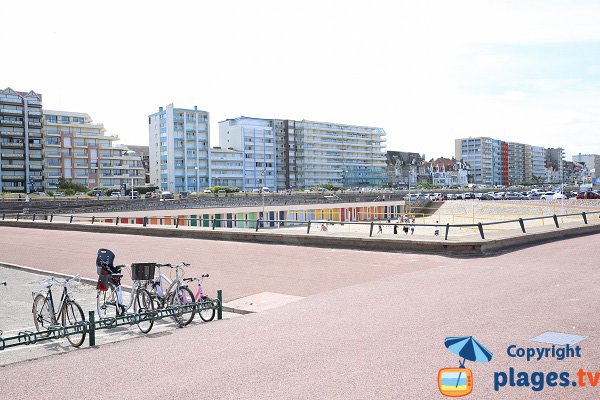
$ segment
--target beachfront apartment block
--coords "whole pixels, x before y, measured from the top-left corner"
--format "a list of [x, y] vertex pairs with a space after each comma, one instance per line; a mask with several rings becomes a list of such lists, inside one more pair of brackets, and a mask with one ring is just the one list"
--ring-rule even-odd
[[124, 183], [128, 186], [143, 186], [145, 182], [145, 173], [141, 156], [123, 146], [114, 144], [119, 139], [117, 135], [107, 135], [103, 124], [94, 122], [88, 113], [44, 110], [44, 122], [42, 131], [43, 141], [43, 171], [45, 188], [51, 190], [58, 190], [59, 178], [63, 178], [90, 188], [101, 187], [119, 187]]
[[196, 106], [192, 109], [176, 108], [172, 103], [164, 107], [159, 107], [159, 111], [149, 116], [149, 155], [150, 183], [158, 186], [161, 191], [168, 191], [173, 193], [190, 192], [200, 192], [211, 185], [210, 176], [210, 137], [209, 112], [198, 110]]
[[42, 163], [42, 95], [34, 92], [19, 92], [7, 88], [0, 91], [0, 192], [27, 193], [41, 190], [43, 186]]
[[541, 183], [545, 181], [546, 175], [545, 161], [546, 155], [544, 147], [505, 141], [488, 137], [470, 137], [455, 140], [455, 158], [464, 161], [470, 165], [474, 183], [478, 184], [507, 186], [517, 184], [521, 182]]
[[243, 184], [244, 177], [243, 172], [244, 153], [241, 151], [228, 148], [213, 147], [211, 150], [211, 182], [213, 186], [221, 186], [242, 188]]
[[243, 156], [241, 168], [242, 178], [240, 189], [244, 191], [261, 190], [264, 186], [273, 191], [278, 190], [276, 175], [277, 171], [277, 163], [275, 141], [275, 136], [273, 128], [273, 120], [245, 117], [240, 117], [219, 122], [219, 143], [221, 148], [231, 148], [242, 152]]
[[302, 120], [269, 119], [246, 117], [241, 117], [220, 122], [220, 147], [234, 147], [244, 152], [244, 181], [243, 190], [258, 188], [266, 186], [274, 190], [312, 187], [324, 184], [335, 184], [346, 187], [363, 186], [384, 186], [387, 181], [385, 156], [383, 152], [385, 145], [385, 131], [381, 128]]

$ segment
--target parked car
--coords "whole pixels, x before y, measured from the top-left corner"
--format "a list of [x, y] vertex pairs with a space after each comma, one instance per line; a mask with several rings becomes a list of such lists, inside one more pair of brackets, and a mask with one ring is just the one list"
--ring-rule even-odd
[[203, 193], [208, 194], [212, 193], [213, 192], [209, 189], [205, 189], [204, 188]]
[[167, 200], [174, 199], [174, 195], [171, 192], [167, 191], [163, 191], [161, 194], [161, 199]]
[[527, 198], [522, 194], [519, 192], [507, 192], [504, 197], [507, 200], [522, 200]]
[[545, 192], [540, 195], [540, 200], [553, 200], [556, 193], [554, 192]]
[[559, 193], [554, 193], [553, 198], [555, 200], [567, 199], [567, 196], [563, 195], [565, 194]]
[[527, 197], [530, 200], [539, 200], [541, 196], [542, 195], [538, 192], [532, 192], [528, 194]]
[[585, 191], [577, 194], [576, 198], [579, 199], [600, 199], [600, 195], [592, 191]]
[[479, 200], [494, 200], [497, 198], [492, 194], [494, 193], [483, 193], [479, 198]]
[[112, 192], [110, 196], [111, 197], [121, 197], [121, 193], [119, 192]]

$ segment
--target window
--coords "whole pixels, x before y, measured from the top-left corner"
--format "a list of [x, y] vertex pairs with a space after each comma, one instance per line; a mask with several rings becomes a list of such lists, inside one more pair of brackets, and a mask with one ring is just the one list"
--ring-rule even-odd
[[59, 120], [61, 124], [62, 123], [69, 123], [70, 121], [70, 117], [66, 116], [60, 116]]
[[46, 115], [45, 118], [46, 116], [46, 121], [52, 123], [57, 123], [57, 116], [53, 115]]
[[79, 123], [83, 124], [84, 122], [84, 118], [80, 117], [73, 117], [73, 123]]

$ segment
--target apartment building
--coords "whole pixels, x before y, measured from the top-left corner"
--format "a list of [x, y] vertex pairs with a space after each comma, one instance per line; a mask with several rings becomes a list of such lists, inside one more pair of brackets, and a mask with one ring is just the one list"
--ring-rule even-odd
[[596, 154], [583, 154], [579, 153], [578, 155], [573, 155], [571, 161], [584, 164], [591, 178], [600, 178], [600, 155]]
[[540, 183], [544, 181], [546, 176], [545, 163], [545, 148], [518, 143], [504, 141], [487, 137], [455, 139], [455, 158], [463, 160], [470, 165], [474, 183], [490, 185], [513, 185], [525, 181]]
[[119, 138], [115, 135], [107, 135], [103, 124], [94, 123], [89, 114], [76, 112], [44, 110], [44, 125], [42, 130], [44, 154], [43, 173], [45, 181], [45, 188], [52, 190], [57, 189], [61, 177], [90, 188], [99, 187], [118, 187], [122, 184], [139, 186], [145, 184], [145, 175], [141, 157], [123, 146], [118, 146], [114, 144]]
[[296, 147], [296, 166], [295, 177], [298, 187], [309, 187], [327, 183], [338, 184], [344, 187], [385, 186], [387, 182], [385, 149], [386, 133], [382, 128], [303, 120], [294, 122], [294, 131]]
[[328, 183], [347, 187], [356, 186], [384, 186], [387, 181], [385, 156], [382, 152], [385, 146], [385, 130], [378, 128], [302, 120], [267, 119], [246, 117], [235, 118], [220, 122], [220, 147], [231, 147], [244, 151], [244, 190], [267, 186], [275, 190], [284, 189], [310, 187]]
[[243, 187], [244, 174], [243, 173], [244, 153], [241, 151], [235, 150], [231, 148], [224, 149], [219, 147], [213, 147], [211, 150], [211, 182], [213, 186], [225, 186], [241, 188]]
[[468, 185], [469, 181], [470, 166], [466, 163], [460, 160], [450, 159], [441, 157], [426, 164], [427, 171], [429, 172], [430, 178], [430, 183], [441, 186], [464, 186]]
[[395, 151], [388, 151], [385, 153], [386, 161], [387, 186], [407, 188], [415, 185], [419, 183], [429, 183], [430, 179], [430, 175], [425, 160], [425, 156], [418, 153]]
[[0, 191], [20, 193], [26, 193], [43, 190], [42, 159], [42, 95], [34, 92], [18, 92], [7, 88], [0, 91]]
[[275, 133], [273, 129], [274, 121], [266, 119], [245, 117], [240, 117], [219, 122], [219, 143], [221, 148], [231, 148], [243, 152], [243, 157], [241, 170], [243, 178], [240, 189], [246, 191], [267, 187], [271, 190], [278, 191], [277, 178], [277, 171], [276, 142]]
[[175, 108], [172, 103], [164, 107], [159, 107], [159, 112], [149, 115], [149, 143], [150, 183], [158, 186], [160, 190], [174, 193], [189, 192], [200, 192], [211, 185], [210, 176], [210, 137], [209, 112], [196, 109]]

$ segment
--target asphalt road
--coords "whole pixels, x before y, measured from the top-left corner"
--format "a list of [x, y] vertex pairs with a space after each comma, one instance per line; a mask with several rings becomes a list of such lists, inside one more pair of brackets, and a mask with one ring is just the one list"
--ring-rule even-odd
[[[212, 243], [233, 260], [250, 253], [235, 269], [252, 268], [258, 250], [261, 258], [271, 258], [277, 262], [259, 265], [263, 271], [279, 271], [280, 280], [271, 278], [276, 273], [264, 273], [267, 279], [254, 282], [247, 289], [262, 291], [261, 286], [273, 285], [281, 292], [296, 288], [285, 283], [285, 279], [304, 276], [303, 285], [309, 277], [326, 280], [301, 294], [313, 296], [264, 313], [178, 330], [172, 335], [147, 337], [74, 352], [29, 363], [16, 363], [2, 369], [3, 385], [0, 398], [13, 399], [46, 398], [90, 398], [92, 393], [105, 399], [146, 399], [159, 393], [168, 397], [201, 395], [210, 399], [442, 399], [436, 386], [439, 368], [458, 367], [459, 359], [444, 347], [444, 337], [472, 335], [494, 353], [491, 363], [466, 363], [474, 375], [473, 399], [597, 399], [600, 387], [547, 387], [537, 392], [528, 387], [505, 387], [496, 392], [493, 387], [494, 372], [523, 371], [570, 372], [573, 381], [579, 368], [600, 372], [600, 326], [598, 322], [600, 271], [597, 260], [600, 234], [538, 246], [490, 258], [462, 260], [428, 256], [339, 251], [328, 257], [328, 250], [245, 244]], [[528, 361], [507, 357], [508, 345], [547, 347], [529, 340], [546, 331], [573, 333], [589, 337], [580, 344], [582, 357], [562, 360]], [[64, 237], [59, 240], [64, 251], [80, 246], [82, 257], [92, 243], [88, 237], [72, 244]], [[147, 251], [152, 256], [158, 243], [146, 238], [131, 238], [142, 242], [120, 246], [137, 246], [148, 240]], [[21, 250], [21, 254], [13, 254], [11, 262], [34, 257]], [[1, 230], [2, 249], [13, 241]], [[205, 257], [215, 269], [222, 256]], [[31, 371], [35, 371], [37, 385], [28, 384]], [[50, 250], [42, 247], [34, 252], [43, 256]], [[239, 282], [249, 275], [239, 274]], [[219, 283], [236, 281], [232, 277]]]

